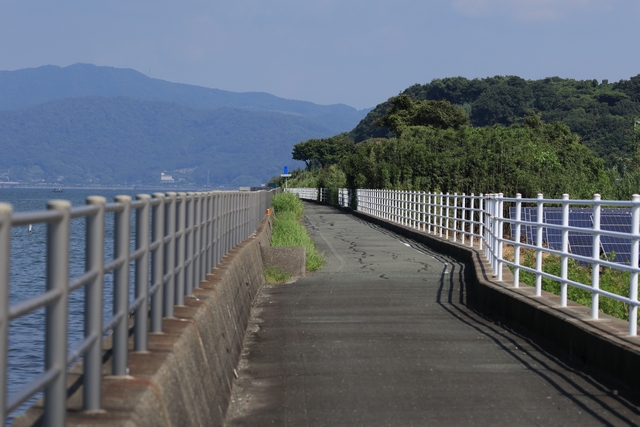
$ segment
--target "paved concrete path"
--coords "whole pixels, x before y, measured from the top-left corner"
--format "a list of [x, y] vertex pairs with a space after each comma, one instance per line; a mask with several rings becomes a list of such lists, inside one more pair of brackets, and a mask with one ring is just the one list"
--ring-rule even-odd
[[581, 370], [574, 362], [545, 349], [517, 328], [475, 311], [466, 302], [465, 266], [434, 253], [419, 245], [329, 207], [307, 204], [306, 219], [313, 238], [326, 256], [327, 264], [323, 269], [291, 284], [264, 287], [257, 299], [227, 417], [227, 426], [419, 426], [440, 425], [473, 426], [640, 425], [640, 414], [637, 395], [608, 380]]

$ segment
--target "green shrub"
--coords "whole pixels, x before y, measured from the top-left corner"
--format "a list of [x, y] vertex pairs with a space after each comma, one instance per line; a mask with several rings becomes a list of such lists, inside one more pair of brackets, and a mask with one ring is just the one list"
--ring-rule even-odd
[[275, 211], [276, 215], [286, 212], [292, 212], [298, 219], [302, 217], [304, 210], [303, 204], [301, 200], [295, 194], [283, 192], [275, 195], [272, 200], [272, 206]]
[[279, 210], [276, 209], [276, 214], [274, 221], [271, 244], [273, 246], [302, 246], [306, 248], [306, 269], [309, 271], [315, 271], [320, 269], [324, 264], [324, 259], [322, 255], [316, 248], [303, 225], [299, 222], [299, 218], [295, 212]]

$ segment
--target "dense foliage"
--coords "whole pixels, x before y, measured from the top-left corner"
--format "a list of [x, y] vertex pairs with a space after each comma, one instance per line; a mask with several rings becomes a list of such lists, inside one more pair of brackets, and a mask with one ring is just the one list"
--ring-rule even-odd
[[296, 144], [293, 149], [292, 154], [293, 159], [305, 162], [307, 169], [311, 169], [315, 166], [322, 168], [338, 163], [341, 159], [352, 152], [354, 147], [353, 142], [342, 134], [330, 138], [318, 139], [313, 139]]
[[522, 125], [502, 126], [475, 128], [467, 127], [443, 129], [430, 126], [409, 126], [395, 139], [373, 139], [359, 144], [356, 153], [345, 159], [343, 165], [349, 188], [373, 188], [475, 193], [501, 192], [512, 195], [520, 193], [525, 197], [535, 197], [539, 191], [550, 197], [559, 197], [564, 193], [569, 193], [573, 198], [592, 197], [593, 193], [609, 191], [609, 181], [602, 162], [593, 152], [578, 142], [578, 138], [563, 123], [545, 124], [533, 115]]
[[[346, 186], [353, 188], [371, 188], [474, 193], [502, 192], [511, 195], [520, 193], [525, 197], [535, 197], [539, 192], [555, 199], [568, 192], [573, 198], [591, 198], [595, 192], [606, 198], [628, 198], [632, 192], [637, 192], [635, 175], [628, 172], [622, 174], [616, 169], [607, 171], [603, 160], [581, 142], [579, 137], [563, 122], [545, 123], [538, 114], [529, 114], [516, 124], [471, 127], [465, 110], [446, 101], [413, 101], [406, 94], [389, 99], [390, 107], [376, 121], [392, 130], [392, 138], [372, 138], [356, 144], [354, 153], [343, 155], [341, 161], [323, 169], [318, 161], [314, 164], [313, 152], [307, 160], [307, 172], [296, 171], [294, 181], [305, 181], [307, 187], [314, 170], [315, 183], [318, 187], [335, 188]], [[630, 171], [640, 165], [640, 160], [636, 154], [628, 163]], [[295, 145], [294, 150], [313, 145], [317, 141], [309, 141]]]
[[[613, 84], [607, 81], [563, 79], [556, 77], [537, 80], [525, 80], [516, 76], [500, 76], [471, 80], [461, 77], [436, 79], [425, 85], [413, 85], [402, 93], [414, 101], [432, 100], [449, 102], [463, 109], [469, 115], [471, 126], [482, 127], [498, 124], [506, 126], [519, 123], [530, 113], [538, 113], [544, 122], [549, 123], [560, 121], [566, 124], [570, 130], [580, 136], [582, 143], [596, 152], [608, 166], [619, 165], [634, 155], [633, 121], [640, 116], [640, 75]], [[349, 135], [356, 143], [367, 139], [392, 136], [389, 129], [380, 121], [393, 106], [390, 101], [377, 106]]]

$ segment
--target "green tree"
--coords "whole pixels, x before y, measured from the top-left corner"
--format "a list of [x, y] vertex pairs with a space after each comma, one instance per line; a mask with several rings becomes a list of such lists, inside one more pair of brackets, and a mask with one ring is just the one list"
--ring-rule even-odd
[[409, 126], [430, 126], [441, 129], [446, 129], [451, 128], [458, 129], [462, 126], [468, 124], [468, 117], [463, 109], [456, 107], [447, 101], [435, 101], [427, 100], [414, 103], [408, 95], [403, 94], [389, 99], [391, 107], [386, 114], [377, 120], [377, 124], [385, 127], [400, 135], [404, 129]]
[[294, 160], [299, 160], [304, 161], [308, 170], [313, 167], [314, 162], [318, 164], [320, 168], [324, 169], [328, 166], [337, 163], [354, 150], [354, 143], [343, 134], [341, 134], [330, 138], [318, 139], [311, 139], [307, 141], [296, 144], [293, 149], [292, 154]]

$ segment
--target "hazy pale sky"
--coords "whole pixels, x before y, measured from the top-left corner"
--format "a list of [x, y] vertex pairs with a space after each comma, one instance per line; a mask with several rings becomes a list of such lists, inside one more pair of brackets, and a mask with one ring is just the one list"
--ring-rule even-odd
[[343, 103], [360, 109], [374, 106], [415, 83], [426, 83], [435, 78], [462, 76], [469, 78], [499, 75], [516, 75], [529, 79], [554, 76], [615, 81], [640, 74], [640, 0], [209, 0], [60, 0], [0, 0], [0, 70], [13, 70], [50, 64], [64, 66], [79, 62], [134, 69], [155, 78], [239, 92], [262, 91], [286, 98], [310, 101], [321, 104]]

